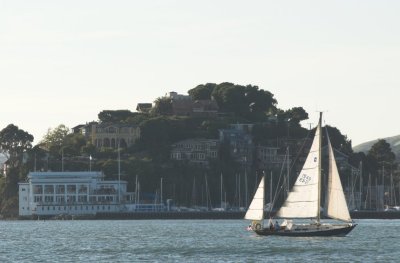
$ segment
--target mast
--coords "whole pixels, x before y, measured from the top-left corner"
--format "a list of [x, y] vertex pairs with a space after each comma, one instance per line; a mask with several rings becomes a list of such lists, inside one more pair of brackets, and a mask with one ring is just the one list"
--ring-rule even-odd
[[371, 174], [369, 174], [368, 189], [369, 187], [369, 207], [367, 208], [371, 209], [372, 205], [371, 206], [372, 200], [372, 193], [371, 178]]
[[393, 201], [393, 175], [391, 170], [390, 177], [390, 204], [392, 207], [394, 202]]
[[160, 182], [161, 180], [160, 185], [160, 204], [162, 208], [163, 205], [163, 179], [161, 176]]
[[289, 153], [290, 149], [288, 144], [287, 149], [287, 163], [286, 163], [287, 165], [286, 170], [287, 168], [286, 181], [285, 179], [286, 183], [286, 197], [287, 197], [290, 191], [290, 185], [289, 181], [290, 175], [290, 151]]
[[138, 200], [138, 176], [136, 173], [135, 188], [135, 205], [137, 208]]
[[361, 209], [362, 205], [362, 198], [363, 182], [363, 172], [362, 161], [360, 161], [359, 167], [360, 173], [359, 190], [359, 209]]
[[118, 202], [120, 206], [121, 202], [121, 183], [120, 176], [121, 172], [120, 155], [120, 144], [118, 140]]
[[245, 207], [248, 207], [248, 190], [247, 175], [247, 158], [245, 157], [246, 158], [245, 171], [244, 170], [245, 174]]
[[222, 174], [221, 172], [220, 185], [220, 194], [221, 210], [223, 207], [223, 179]]
[[321, 159], [322, 155], [321, 151], [322, 139], [321, 127], [322, 123], [322, 112], [320, 112], [319, 124], [318, 124], [316, 132], [320, 133], [319, 134], [319, 143], [318, 162], [318, 195], [317, 214], [317, 223], [321, 222], [320, 221], [320, 217], [321, 191], [321, 166], [322, 164]]
[[207, 210], [209, 210], [209, 201], [208, 196], [209, 198], [208, 191], [208, 185], [207, 178], [207, 174], [205, 174], [205, 185], [206, 189], [205, 192], [206, 196]]
[[238, 179], [239, 177], [238, 190], [238, 195], [239, 193], [238, 198], [238, 206], [240, 210], [241, 204], [241, 175], [239, 172]]
[[271, 169], [270, 176], [270, 207], [269, 211], [270, 209], [269, 213], [270, 212], [272, 211], [273, 199], [273, 193], [272, 189], [273, 181], [273, 177], [272, 179], [273, 173]]

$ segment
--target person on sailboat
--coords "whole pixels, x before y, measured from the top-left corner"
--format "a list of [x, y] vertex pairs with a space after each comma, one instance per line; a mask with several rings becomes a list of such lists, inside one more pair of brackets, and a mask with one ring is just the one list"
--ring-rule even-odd
[[269, 229], [272, 231], [274, 229], [274, 225], [272, 220], [270, 217], [269, 222]]
[[275, 229], [276, 231], [280, 230], [280, 226], [277, 220], [275, 223]]

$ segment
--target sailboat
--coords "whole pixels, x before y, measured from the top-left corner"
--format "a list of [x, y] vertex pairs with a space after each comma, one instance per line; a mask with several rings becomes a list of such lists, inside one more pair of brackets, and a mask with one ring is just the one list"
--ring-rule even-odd
[[[296, 236], [345, 236], [357, 226], [352, 220], [348, 209], [334, 156], [333, 150], [328, 136], [329, 168], [329, 174], [325, 206], [325, 215], [329, 218], [337, 220], [342, 222], [333, 224], [329, 223], [323, 223], [321, 220], [321, 162], [322, 126], [321, 128], [322, 113], [320, 113], [319, 122], [314, 137], [313, 142], [303, 167], [285, 201], [274, 217], [283, 219], [282, 224], [277, 223], [274, 225], [270, 217], [268, 228], [263, 226], [264, 216], [264, 177], [262, 178], [258, 188], [246, 214], [244, 218], [252, 221], [250, 228], [259, 235]], [[310, 223], [304, 223], [298, 224], [293, 221], [296, 219], [311, 219]]]

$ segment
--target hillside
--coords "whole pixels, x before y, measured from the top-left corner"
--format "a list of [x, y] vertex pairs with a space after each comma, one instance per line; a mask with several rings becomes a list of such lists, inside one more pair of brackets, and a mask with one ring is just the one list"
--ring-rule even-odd
[[[392, 150], [396, 155], [398, 161], [400, 161], [400, 135], [399, 135], [391, 137], [383, 138], [385, 140], [391, 145]], [[354, 152], [363, 152], [367, 154], [372, 145], [378, 141], [378, 139], [370, 141], [358, 145], [354, 147], [353, 148]]]

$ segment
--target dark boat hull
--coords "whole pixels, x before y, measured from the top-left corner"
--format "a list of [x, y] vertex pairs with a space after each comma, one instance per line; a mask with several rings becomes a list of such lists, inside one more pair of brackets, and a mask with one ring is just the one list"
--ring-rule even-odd
[[270, 230], [269, 228], [265, 228], [260, 230], [255, 230], [255, 231], [258, 235], [269, 236], [286, 236], [301, 237], [332, 236], [345, 236], [350, 232], [356, 227], [356, 224], [352, 224], [350, 225], [344, 225], [343, 227], [330, 229], [316, 228], [312, 230], [309, 230], [305, 231], [300, 229], [298, 230], [286, 230], [284, 229], [276, 231], [277, 230]]

